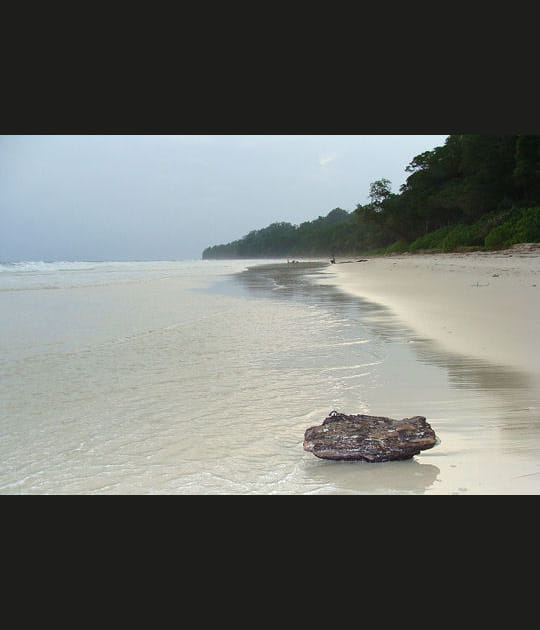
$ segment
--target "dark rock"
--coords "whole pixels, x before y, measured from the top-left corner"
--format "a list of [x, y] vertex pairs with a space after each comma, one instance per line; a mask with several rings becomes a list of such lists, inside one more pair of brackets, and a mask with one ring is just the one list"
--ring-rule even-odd
[[360, 414], [348, 415], [332, 411], [321, 425], [308, 428], [305, 432], [303, 448], [320, 458], [338, 460], [361, 460], [371, 462], [379, 462], [408, 459], [422, 451], [433, 447], [438, 442], [435, 434], [425, 417], [417, 416], [400, 420]]

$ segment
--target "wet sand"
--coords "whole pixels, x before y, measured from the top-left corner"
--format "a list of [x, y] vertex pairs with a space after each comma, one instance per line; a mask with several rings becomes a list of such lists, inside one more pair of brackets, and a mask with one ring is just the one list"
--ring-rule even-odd
[[[375, 306], [373, 324], [394, 330], [385, 376], [378, 389], [369, 392], [369, 413], [399, 418], [412, 414], [425, 415], [441, 440], [440, 444], [413, 459], [421, 472], [435, 472], [424, 492], [439, 494], [540, 494], [540, 247], [522, 246], [500, 252], [406, 255], [357, 259], [337, 259], [337, 264], [328, 266], [320, 280]], [[406, 469], [395, 464], [385, 467], [387, 491], [399, 492], [399, 477]], [[446, 385], [433, 366], [442, 367], [446, 373]], [[405, 355], [407, 348], [414, 348], [416, 362]], [[329, 472], [337, 474], [344, 465]]]
[[420, 335], [434, 340], [445, 350], [473, 356], [495, 363], [529, 371], [540, 377], [540, 248], [523, 246], [499, 252], [458, 254], [412, 255], [369, 258], [362, 262], [339, 262], [330, 268], [335, 274], [335, 282], [345, 291], [390, 308]]

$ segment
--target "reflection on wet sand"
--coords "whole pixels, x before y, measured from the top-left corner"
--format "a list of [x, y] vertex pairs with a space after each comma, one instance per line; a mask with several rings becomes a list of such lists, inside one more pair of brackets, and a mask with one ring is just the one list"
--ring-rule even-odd
[[356, 493], [379, 493], [383, 494], [400, 493], [423, 493], [434, 484], [440, 472], [437, 466], [430, 464], [422, 464], [413, 458], [408, 460], [379, 463], [329, 461], [325, 462], [309, 461], [305, 463], [305, 474], [310, 480], [319, 483], [323, 486], [330, 484], [338, 494], [348, 490]]
[[322, 262], [305, 262], [293, 265], [277, 264], [256, 266], [232, 277], [236, 283], [249, 293], [262, 297], [316, 302], [319, 306], [330, 304], [340, 308], [347, 314], [353, 314], [370, 327], [377, 337], [387, 342], [402, 342], [405, 338], [417, 355], [420, 362], [447, 369], [450, 382], [454, 388], [488, 390], [513, 389], [527, 389], [534, 385], [529, 374], [504, 366], [498, 366], [479, 359], [449, 352], [438, 347], [436, 343], [430, 340], [420, 338], [399, 320], [399, 316], [386, 307], [343, 292], [332, 285], [316, 283], [317, 274], [328, 265]]
[[448, 378], [453, 387], [465, 389], [498, 390], [502, 388], [515, 389], [525, 389], [535, 385], [531, 375], [527, 373], [508, 366], [499, 366], [478, 358], [450, 352], [440, 347], [432, 340], [419, 337], [399, 320], [398, 315], [381, 305], [371, 303], [361, 298], [354, 298], [360, 301], [360, 307], [365, 314], [364, 321], [371, 326], [386, 341], [401, 341], [405, 338], [417, 355], [418, 360], [426, 364], [442, 367], [448, 371]]

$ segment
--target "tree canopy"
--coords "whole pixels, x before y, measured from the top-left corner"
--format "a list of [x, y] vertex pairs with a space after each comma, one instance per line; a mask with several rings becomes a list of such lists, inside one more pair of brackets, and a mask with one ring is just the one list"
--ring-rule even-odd
[[326, 215], [298, 226], [282, 222], [254, 231], [234, 242], [204, 249], [203, 258], [240, 258], [353, 254], [430, 249], [446, 251], [470, 247], [501, 247], [525, 240], [540, 242], [540, 135], [488, 135], [449, 135], [444, 144], [414, 157], [405, 169], [409, 175], [397, 194], [391, 192], [391, 182], [384, 177], [370, 184], [369, 203], [358, 206], [351, 212], [336, 207]]

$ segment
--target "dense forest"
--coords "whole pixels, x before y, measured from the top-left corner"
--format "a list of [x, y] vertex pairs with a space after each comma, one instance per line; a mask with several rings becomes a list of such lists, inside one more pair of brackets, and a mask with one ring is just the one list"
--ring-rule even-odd
[[340, 208], [333, 209], [325, 216], [297, 225], [281, 222], [251, 232], [239, 240], [206, 248], [201, 256], [205, 259], [348, 255], [433, 251], [465, 251], [473, 249], [498, 249], [522, 242], [540, 242], [540, 135], [450, 135], [443, 145], [414, 157], [405, 170], [409, 175], [397, 194], [391, 192], [391, 182], [385, 177], [370, 184], [368, 203], [349, 212]]

